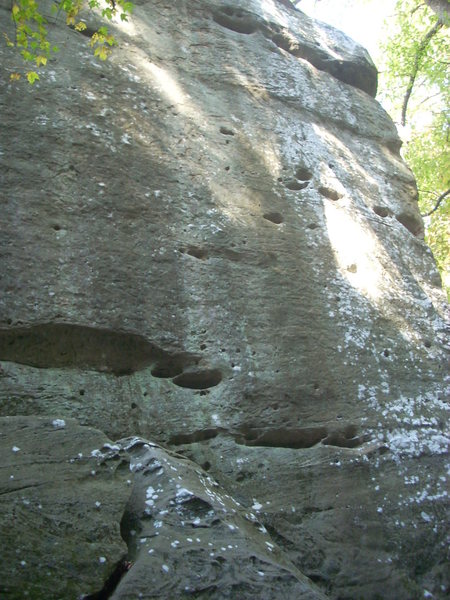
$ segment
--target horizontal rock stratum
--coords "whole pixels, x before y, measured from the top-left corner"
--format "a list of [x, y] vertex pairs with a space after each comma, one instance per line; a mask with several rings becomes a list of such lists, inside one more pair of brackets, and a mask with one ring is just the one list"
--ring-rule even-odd
[[[94, 59], [85, 34], [66, 28], [58, 18], [49, 32], [62, 51], [31, 88], [1, 80], [0, 182], [2, 199], [0, 330], [1, 547], [0, 596], [13, 600], [181, 598], [296, 600], [409, 600], [448, 597], [448, 407], [446, 395], [445, 303], [433, 257], [424, 242], [414, 177], [399, 155], [400, 141], [393, 123], [376, 100], [377, 72], [365, 50], [340, 32], [276, 0], [156, 0], [138, 3], [130, 22], [111, 26], [119, 44], [106, 64]], [[13, 71], [20, 68], [20, 58], [4, 45], [0, 50], [1, 64]], [[8, 24], [10, 5], [1, 3], [1, 21]], [[99, 25], [96, 15], [85, 13], [90, 30]]]

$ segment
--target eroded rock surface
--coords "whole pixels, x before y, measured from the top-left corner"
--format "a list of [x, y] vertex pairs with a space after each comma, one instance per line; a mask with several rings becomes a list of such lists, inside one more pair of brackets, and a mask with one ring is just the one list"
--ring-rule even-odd
[[118, 450], [102, 432], [81, 426], [72, 420], [37, 417], [2, 417], [0, 421], [0, 447], [2, 459], [0, 470], [0, 533], [2, 544], [2, 560], [0, 589], [2, 598], [44, 600], [51, 598], [76, 598], [102, 590], [104, 584], [127, 554], [127, 548], [120, 534], [120, 522], [130, 493], [129, 462], [118, 456]]
[[219, 484], [197, 465], [186, 459], [140, 439], [133, 438], [120, 443], [131, 455], [131, 469], [135, 476], [134, 488], [122, 522], [122, 533], [129, 546], [128, 558], [132, 565], [113, 594], [113, 598], [120, 600], [136, 598], [187, 598], [191, 597], [230, 598], [272, 598], [275, 588], [279, 597], [318, 600], [326, 598], [289, 560], [254, 514], [255, 507], [245, 508], [220, 488]]
[[[104, 65], [92, 56], [86, 37], [59, 24], [51, 27], [52, 39], [64, 50], [31, 89], [0, 79], [0, 180], [2, 200], [0, 335], [0, 415], [44, 421], [77, 419], [80, 431], [100, 430], [113, 441], [135, 435], [175, 450], [199, 465], [219, 484], [218, 497], [229, 495], [264, 526], [279, 555], [271, 565], [255, 537], [245, 552], [241, 539], [221, 563], [198, 538], [204, 552], [186, 550], [193, 573], [205, 570], [205, 598], [224, 593], [227, 585], [241, 585], [238, 596], [277, 598], [279, 577], [287, 600], [309, 592], [331, 598], [412, 600], [425, 597], [444, 598], [450, 593], [447, 571], [448, 475], [448, 408], [444, 386], [448, 357], [445, 346], [444, 302], [434, 261], [423, 240], [414, 179], [399, 155], [400, 142], [394, 125], [375, 99], [376, 71], [365, 51], [342, 34], [274, 0], [156, 0], [138, 3], [131, 22], [112, 26], [120, 45]], [[176, 504], [176, 490], [167, 483], [158, 510], [168, 510], [172, 520], [153, 553], [131, 547], [115, 595], [145, 586], [147, 561], [157, 559], [157, 598], [202, 585], [180, 568], [178, 549], [171, 546], [189, 502]], [[233, 545], [223, 515], [208, 535]], [[156, 485], [136, 471], [126, 474], [140, 492]], [[185, 475], [195, 497], [206, 501], [199, 481], [188, 466]], [[6, 46], [0, 48], [1, 62], [14, 72], [20, 63]], [[100, 590], [110, 573], [99, 568], [88, 594]], [[124, 498], [118, 490], [118, 503], [110, 517], [118, 530]], [[42, 564], [46, 545], [35, 548], [35, 564]], [[108, 485], [122, 489], [123, 481], [112, 472]], [[142, 530], [151, 531], [156, 517], [148, 513]], [[12, 586], [23, 585], [22, 571], [17, 565]], [[56, 569], [60, 581], [69, 578], [64, 564]], [[122, 447], [118, 462], [135, 459]], [[0, 13], [7, 23], [9, 4], [1, 3]], [[96, 27], [96, 16], [85, 15], [90, 27]], [[162, 565], [169, 566], [171, 577], [163, 579]]]

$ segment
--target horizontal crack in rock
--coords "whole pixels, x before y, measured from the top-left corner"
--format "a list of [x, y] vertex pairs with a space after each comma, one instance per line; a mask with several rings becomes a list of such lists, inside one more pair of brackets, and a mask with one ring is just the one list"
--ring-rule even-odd
[[137, 334], [63, 323], [47, 323], [25, 327], [14, 327], [0, 330], [0, 360], [11, 361], [39, 368], [82, 368], [119, 375], [129, 375], [149, 366], [155, 365], [152, 374], [157, 377], [173, 377], [181, 373], [184, 367], [194, 363], [197, 357], [184, 353], [177, 354], [168, 352]]

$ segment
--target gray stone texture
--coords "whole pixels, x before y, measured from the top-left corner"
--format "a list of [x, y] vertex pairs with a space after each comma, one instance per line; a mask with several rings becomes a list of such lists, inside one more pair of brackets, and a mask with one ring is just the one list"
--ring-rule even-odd
[[[118, 598], [248, 598], [413, 599], [448, 596], [448, 436], [446, 393], [445, 303], [433, 257], [424, 242], [414, 177], [399, 155], [400, 141], [393, 123], [376, 100], [376, 70], [365, 50], [336, 30], [274, 0], [156, 0], [138, 3], [130, 23], [111, 26], [119, 44], [106, 64], [94, 59], [86, 36], [65, 27], [60, 16], [49, 32], [61, 50], [33, 87], [9, 83], [5, 74], [20, 69], [20, 58], [1, 45], [0, 111], [1, 276], [0, 317], [0, 413], [4, 448], [0, 487], [9, 492], [12, 463], [24, 456], [9, 449], [30, 444], [22, 475], [34, 502], [32, 511], [20, 505], [24, 492], [14, 491], [1, 532], [9, 545], [0, 573], [14, 599], [34, 581], [47, 583], [46, 564], [59, 587], [47, 587], [45, 598], [73, 598], [78, 594]], [[163, 461], [164, 492], [155, 500], [156, 512], [146, 511], [146, 489], [158, 486], [150, 465]], [[193, 495], [177, 505], [177, 481], [167, 477], [170, 468], [181, 469], [179, 484]], [[106, 455], [101, 479], [89, 477], [90, 463]], [[48, 441], [50, 453], [52, 468], [42, 470], [40, 455]], [[51, 558], [56, 541], [75, 557]], [[230, 522], [220, 511], [220, 500], [237, 511]], [[148, 472], [132, 467], [140, 451], [149, 465]], [[87, 500], [98, 492], [104, 510], [93, 511]], [[192, 522], [209, 514], [206, 527], [197, 535]], [[54, 525], [66, 510], [71, 532]], [[109, 455], [100, 448], [132, 436]], [[133, 539], [131, 521], [146, 540], [140, 547]], [[8, 21], [9, 2], [0, 2], [1, 23]], [[96, 447], [102, 456], [76, 461]], [[99, 24], [97, 16], [86, 13], [89, 28]], [[152, 533], [156, 520], [164, 522], [159, 537]], [[53, 429], [54, 420], [65, 420], [67, 427]], [[88, 539], [104, 528], [105, 539]], [[193, 547], [186, 537], [201, 538]], [[244, 516], [253, 513], [256, 527]]]

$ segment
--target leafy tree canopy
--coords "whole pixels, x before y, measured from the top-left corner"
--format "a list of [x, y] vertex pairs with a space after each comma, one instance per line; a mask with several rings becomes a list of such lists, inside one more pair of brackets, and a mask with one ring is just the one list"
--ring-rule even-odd
[[[33, 69], [46, 65], [51, 55], [58, 52], [59, 48], [51, 43], [48, 34], [49, 17], [44, 15], [42, 8], [43, 3], [39, 0], [13, 0], [11, 6], [11, 18], [15, 26], [15, 36], [12, 40], [5, 31], [3, 34], [8, 47], [16, 47], [27, 65], [25, 70], [28, 81], [32, 84], [39, 79], [39, 74]], [[52, 11], [55, 18], [62, 13], [68, 26], [80, 32], [87, 30], [87, 25], [85, 19], [81, 17], [82, 11], [87, 8], [98, 11], [106, 21], [110, 21], [117, 15], [125, 22], [133, 9], [133, 3], [126, 0], [62, 0], [52, 5]], [[102, 26], [90, 36], [90, 44], [93, 49], [94, 54], [102, 60], [107, 58], [116, 42], [114, 36], [109, 32], [108, 27]], [[21, 78], [21, 73], [14, 72], [10, 74], [10, 80], [17, 80]]]
[[388, 24], [388, 37], [383, 46], [384, 62], [381, 66], [380, 87], [380, 99], [399, 127], [404, 141], [403, 154], [415, 174], [419, 193], [419, 205], [426, 224], [426, 241], [432, 249], [443, 278], [444, 288], [450, 293], [450, 258], [449, 235], [450, 199], [450, 155], [449, 146], [450, 124], [450, 75], [449, 4], [447, 0], [397, 0], [393, 19]]

